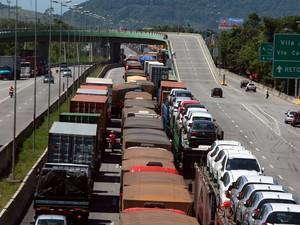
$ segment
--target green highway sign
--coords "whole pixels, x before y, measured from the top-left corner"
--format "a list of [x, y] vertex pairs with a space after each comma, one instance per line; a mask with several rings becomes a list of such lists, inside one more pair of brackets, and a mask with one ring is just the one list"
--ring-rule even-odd
[[274, 59], [272, 69], [272, 74], [274, 78], [300, 78], [300, 35], [298, 34], [275, 34], [274, 39], [274, 55], [273, 53]]
[[273, 47], [272, 43], [261, 43], [260, 48], [260, 61], [265, 62], [269, 61], [273, 61]]

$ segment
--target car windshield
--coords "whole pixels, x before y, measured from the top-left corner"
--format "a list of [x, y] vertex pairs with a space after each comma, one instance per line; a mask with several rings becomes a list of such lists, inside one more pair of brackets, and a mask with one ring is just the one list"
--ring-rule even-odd
[[214, 130], [215, 128], [213, 123], [204, 123], [194, 122], [192, 126], [192, 129], [195, 130]]
[[178, 97], [192, 97], [192, 94], [189, 92], [177, 92], [176, 95]]
[[268, 217], [265, 222], [267, 223], [278, 224], [300, 224], [300, 212], [272, 212]]
[[195, 116], [194, 116], [192, 120], [194, 121], [199, 120], [204, 120], [211, 121], [211, 118], [207, 117]]
[[51, 219], [42, 219], [38, 220], [38, 221], [37, 225], [65, 225], [64, 221], [63, 220], [53, 219], [49, 220]]
[[258, 163], [256, 159], [252, 159], [238, 158], [232, 158], [234, 159], [230, 159], [227, 161], [226, 170], [254, 170], [259, 172], [260, 170]]

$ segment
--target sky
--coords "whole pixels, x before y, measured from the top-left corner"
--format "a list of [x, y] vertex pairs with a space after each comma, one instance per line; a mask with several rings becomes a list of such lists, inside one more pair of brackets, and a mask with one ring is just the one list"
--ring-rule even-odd
[[[26, 9], [34, 11], [35, 9], [35, 0], [18, 0], [18, 5], [23, 8]], [[42, 13], [45, 12], [46, 9], [50, 7], [50, 0], [37, 0], [37, 5], [38, 11]], [[55, 14], [59, 14], [60, 12], [60, 4], [54, 3], [53, 2], [53, 7], [55, 11]], [[86, 1], [88, 0], [72, 0], [72, 2], [68, 4], [70, 6], [81, 3]], [[16, 4], [16, 0], [9, 0], [11, 1], [11, 5], [15, 5]], [[0, 0], [1, 3], [3, 4], [7, 4], [7, 0]], [[63, 6], [63, 11], [67, 11], [68, 10], [64, 7]], [[61, 0], [63, 1], [65, 1], [66, 0]]]

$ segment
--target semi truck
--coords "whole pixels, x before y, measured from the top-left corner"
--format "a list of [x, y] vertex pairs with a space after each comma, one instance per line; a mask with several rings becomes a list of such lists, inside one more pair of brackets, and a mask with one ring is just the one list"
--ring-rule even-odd
[[[3, 79], [7, 79], [11, 80], [14, 79], [15, 67], [15, 56], [0, 56], [0, 78]], [[17, 79], [20, 79], [20, 57], [17, 57], [16, 60], [16, 73]]]
[[34, 197], [33, 206], [35, 210], [35, 216], [37, 219], [41, 215], [48, 214], [63, 215], [67, 217], [68, 221], [70, 221], [74, 224], [85, 224], [88, 220], [90, 205], [90, 201], [93, 188], [93, 182], [91, 178], [91, 172], [88, 165], [60, 163], [46, 163], [42, 168], [38, 174], [38, 181]]

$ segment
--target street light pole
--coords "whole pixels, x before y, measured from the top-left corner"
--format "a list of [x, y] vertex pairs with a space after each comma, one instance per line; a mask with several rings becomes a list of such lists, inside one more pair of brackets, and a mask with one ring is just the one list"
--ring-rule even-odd
[[51, 65], [51, 51], [52, 27], [52, 0], [48, 0], [50, 1], [50, 16], [49, 33], [49, 41], [48, 64], [48, 108], [47, 112], [48, 124], [48, 131], [50, 128], [50, 106], [51, 88], [50, 77], [52, 76]]
[[36, 132], [36, 87], [37, 89], [36, 85], [37, 67], [37, 0], [35, 0], [35, 29], [34, 46], [34, 81], [34, 104], [33, 121], [33, 150], [35, 151]]
[[15, 162], [16, 144], [16, 119], [17, 95], [17, 32], [18, 24], [17, 26], [18, 18], [18, 0], [16, 0], [16, 6], [15, 11], [16, 15], [15, 16], [15, 30], [14, 49], [14, 107], [13, 126], [13, 140], [12, 159], [12, 163], [11, 180], [14, 181], [15, 181]]

